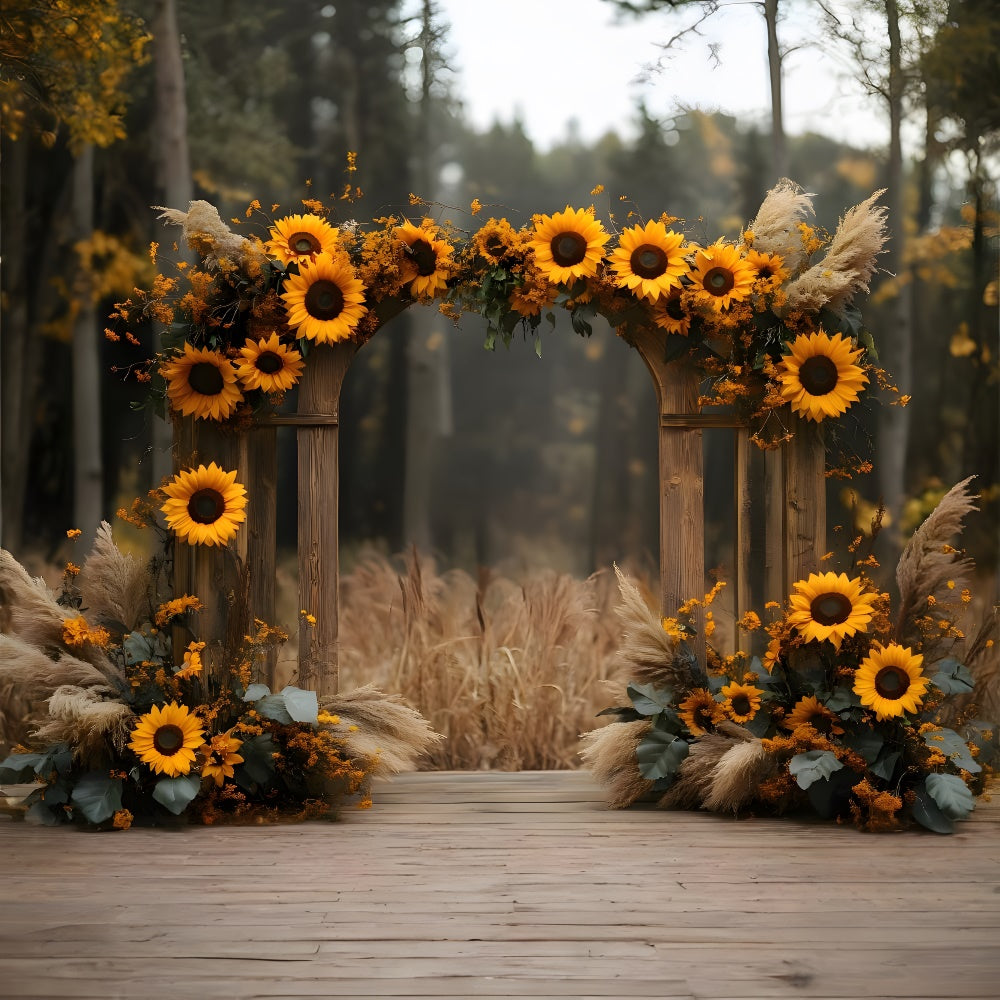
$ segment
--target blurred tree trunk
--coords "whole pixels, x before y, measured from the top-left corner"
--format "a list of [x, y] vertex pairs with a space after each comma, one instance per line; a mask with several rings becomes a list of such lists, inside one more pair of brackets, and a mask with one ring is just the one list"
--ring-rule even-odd
[[[888, 270], [897, 276], [898, 292], [894, 302], [893, 315], [880, 342], [880, 354], [893, 380], [904, 394], [912, 385], [912, 296], [903, 282], [905, 266], [905, 181], [901, 137], [904, 85], [899, 14], [896, 0], [884, 0], [889, 46], [889, 70], [887, 96], [890, 121], [890, 135], [887, 194], [889, 239]], [[877, 448], [878, 459], [877, 468], [880, 496], [893, 518], [899, 519], [905, 492], [906, 451], [909, 433], [909, 411], [902, 406], [885, 406], [880, 413]]]
[[771, 104], [771, 122], [772, 164], [774, 172], [773, 182], [783, 177], [787, 177], [789, 172], [786, 140], [783, 119], [782, 88], [782, 55], [778, 40], [777, 27], [779, 0], [764, 0], [764, 14], [768, 38], [767, 51]]
[[[89, 276], [78, 269], [73, 288], [77, 306], [72, 335], [72, 386], [74, 497], [73, 504], [74, 526], [81, 530], [80, 551], [89, 551], [103, 513], [103, 473], [101, 449], [101, 386], [100, 343], [95, 302]], [[72, 214], [74, 242], [89, 239], [94, 231], [94, 148], [86, 144], [75, 158], [73, 166], [73, 201]]]
[[[157, 182], [163, 205], [186, 211], [193, 196], [188, 137], [185, 81], [178, 20], [175, 0], [157, 0], [153, 22], [153, 57], [155, 72], [155, 122]], [[152, 430], [152, 477], [154, 486], [172, 473], [172, 430], [169, 420], [154, 415]], [[180, 257], [191, 256], [186, 247], [181, 247]]]
[[31, 431], [30, 411], [39, 356], [37, 345], [29, 336], [27, 276], [28, 221], [27, 182], [29, 167], [29, 144], [4, 140], [3, 170], [2, 175], [4, 268], [3, 294], [5, 299], [3, 335], [0, 339], [0, 368], [2, 372], [0, 422], [0, 496], [2, 503], [2, 546], [16, 553], [20, 550], [23, 538], [23, 516]]

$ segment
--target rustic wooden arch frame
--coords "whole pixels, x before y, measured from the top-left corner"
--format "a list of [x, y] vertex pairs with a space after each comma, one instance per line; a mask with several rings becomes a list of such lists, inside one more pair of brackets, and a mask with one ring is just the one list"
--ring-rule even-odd
[[[212, 663], [227, 648], [235, 648], [257, 618], [273, 622], [275, 606], [277, 427], [290, 426], [296, 429], [298, 461], [298, 550], [299, 606], [316, 619], [300, 618], [298, 684], [326, 695], [337, 692], [339, 656], [339, 449], [340, 397], [344, 378], [361, 345], [354, 341], [315, 346], [299, 386], [297, 413], [262, 417], [248, 432], [226, 434], [203, 421], [179, 420], [175, 438], [175, 460], [183, 468], [209, 457], [235, 470], [250, 492], [247, 524], [231, 544], [229, 560], [203, 547], [177, 546], [175, 565], [178, 591], [199, 595], [206, 607], [199, 625]], [[660, 613], [673, 614], [682, 603], [705, 592], [702, 431], [710, 427], [735, 428], [735, 617], [750, 609], [749, 580], [750, 538], [750, 445], [748, 425], [736, 416], [702, 412], [698, 406], [699, 370], [687, 360], [665, 361], [662, 334], [645, 326], [630, 338], [655, 382], [659, 414], [659, 453]], [[783, 599], [794, 581], [817, 569], [825, 542], [825, 447], [820, 426], [793, 416], [793, 437], [778, 450], [767, 453], [765, 477], [766, 509], [766, 588], [771, 599]], [[695, 609], [693, 650], [703, 663], [706, 655], [702, 609]], [[239, 589], [248, 590], [249, 616], [233, 614]], [[273, 653], [263, 673], [273, 675]]]

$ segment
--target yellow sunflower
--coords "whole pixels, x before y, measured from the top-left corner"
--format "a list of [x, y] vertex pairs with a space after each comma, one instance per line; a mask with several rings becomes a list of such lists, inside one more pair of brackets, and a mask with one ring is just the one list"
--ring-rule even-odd
[[232, 737], [230, 731], [212, 737], [211, 742], [203, 750], [203, 763], [201, 769], [202, 776], [213, 779], [217, 787], [221, 786], [227, 777], [233, 777], [235, 765], [244, 762], [244, 758], [237, 752], [242, 745], [243, 741]]
[[295, 349], [282, 344], [276, 332], [272, 332], [269, 338], [256, 341], [248, 338], [240, 353], [242, 359], [236, 369], [237, 376], [247, 391], [259, 389], [267, 393], [285, 392], [297, 383], [304, 367], [301, 354]]
[[505, 218], [499, 219], [491, 218], [472, 236], [472, 245], [476, 255], [484, 258], [489, 264], [498, 265], [512, 254], [519, 254], [523, 250], [524, 236], [513, 228]]
[[214, 350], [194, 347], [185, 341], [183, 354], [175, 357], [161, 366], [161, 372], [167, 383], [166, 392], [172, 407], [185, 416], [193, 415], [197, 419], [225, 420], [232, 414], [243, 398], [238, 386], [234, 367], [225, 356]]
[[726, 717], [721, 704], [717, 702], [713, 694], [705, 688], [693, 689], [678, 705], [678, 714], [692, 735], [699, 736], [714, 730], [715, 724]]
[[674, 287], [656, 301], [652, 308], [652, 318], [656, 326], [668, 332], [685, 336], [689, 333], [691, 324], [691, 316], [685, 307], [679, 287]]
[[784, 266], [783, 258], [778, 254], [768, 254], [750, 249], [745, 254], [745, 261], [754, 270], [754, 279], [759, 288], [768, 289], [778, 288], [789, 276], [789, 272]]
[[320, 252], [311, 263], [300, 262], [298, 274], [286, 278], [281, 296], [287, 306], [289, 326], [296, 329], [298, 335], [320, 343], [331, 343], [349, 339], [361, 319], [368, 311], [364, 304], [365, 290], [347, 257]]
[[701, 301], [707, 303], [716, 311], [721, 311], [729, 307], [731, 303], [741, 301], [750, 294], [755, 276], [755, 271], [733, 246], [717, 241], [708, 247], [697, 251], [695, 258], [695, 267], [689, 275]]
[[724, 699], [722, 704], [725, 712], [731, 720], [737, 723], [742, 723], [752, 720], [760, 708], [763, 690], [750, 685], [733, 682], [722, 687], [721, 692]]
[[875, 643], [856, 671], [853, 689], [860, 699], [863, 705], [874, 710], [879, 721], [901, 716], [906, 712], [916, 713], [926, 693], [929, 680], [922, 672], [923, 657], [896, 643], [890, 643], [885, 646]]
[[573, 282], [577, 279], [595, 275], [603, 254], [603, 249], [610, 236], [590, 211], [573, 209], [567, 205], [563, 212], [536, 217], [534, 235], [531, 243], [537, 266], [549, 282], [556, 284]]
[[839, 720], [836, 715], [819, 702], [815, 696], [810, 695], [801, 698], [782, 722], [782, 726], [787, 729], [793, 730], [799, 726], [807, 724], [812, 726], [817, 732], [825, 735], [832, 734], [841, 734], [845, 731], [839, 724]]
[[843, 573], [828, 572], [823, 574], [810, 574], [806, 581], [798, 581], [793, 585], [798, 592], [790, 596], [790, 609], [787, 620], [808, 641], [829, 640], [838, 650], [844, 638], [866, 631], [873, 614], [873, 595], [864, 593], [861, 578], [850, 579]]
[[277, 258], [286, 266], [293, 262], [311, 261], [321, 251], [332, 255], [338, 247], [339, 231], [317, 215], [311, 214], [301, 215], [297, 214], [278, 220], [270, 230], [270, 238], [267, 242], [265, 248], [268, 253]]
[[799, 335], [790, 345], [791, 353], [784, 357], [779, 368], [780, 393], [783, 398], [789, 401], [793, 411], [808, 419], [819, 422], [826, 417], [840, 417], [858, 398], [859, 392], [869, 379], [855, 362], [864, 353], [862, 349], [852, 350], [852, 341], [838, 333], [832, 338], [821, 330], [810, 335]]
[[404, 283], [408, 282], [411, 294], [417, 298], [431, 298], [446, 290], [453, 266], [452, 255], [455, 248], [446, 240], [440, 239], [438, 229], [431, 220], [425, 219], [419, 228], [408, 222], [396, 228], [396, 236], [404, 245], [404, 256], [401, 271]]
[[161, 507], [168, 525], [180, 539], [190, 544], [223, 545], [235, 534], [239, 526], [246, 518], [247, 497], [245, 488], [235, 481], [236, 471], [226, 472], [213, 462], [207, 467], [201, 465], [195, 470], [181, 471], [163, 490], [168, 498]]
[[195, 760], [197, 750], [204, 742], [204, 728], [201, 720], [190, 712], [186, 706], [172, 702], [163, 706], [153, 706], [149, 712], [141, 716], [133, 731], [129, 746], [138, 756], [141, 761], [149, 765], [155, 773], [175, 777], [188, 774]]
[[660, 296], [680, 284], [680, 277], [690, 270], [685, 256], [691, 250], [681, 247], [685, 236], [667, 230], [663, 222], [650, 221], [644, 226], [635, 226], [621, 232], [618, 246], [611, 255], [611, 266], [617, 276], [616, 283], [618, 287], [630, 289], [636, 296], [656, 302]]

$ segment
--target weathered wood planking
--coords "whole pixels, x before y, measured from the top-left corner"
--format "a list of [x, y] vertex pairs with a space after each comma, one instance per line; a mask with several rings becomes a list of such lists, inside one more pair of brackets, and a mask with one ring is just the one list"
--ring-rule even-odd
[[798, 820], [732, 819], [704, 814], [606, 810], [590, 776], [582, 772], [408, 774], [378, 788], [373, 811], [347, 810], [339, 824], [151, 830], [96, 834], [0, 821], [0, 995], [4, 997], [239, 998], [329, 997], [640, 998], [993, 998], [1000, 973], [1000, 805], [986, 802], [951, 838], [928, 834], [864, 835], [851, 828]]

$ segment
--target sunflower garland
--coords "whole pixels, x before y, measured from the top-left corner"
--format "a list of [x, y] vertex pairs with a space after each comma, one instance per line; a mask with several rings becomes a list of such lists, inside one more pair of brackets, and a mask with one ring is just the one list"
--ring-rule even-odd
[[428, 300], [445, 292], [454, 265], [452, 259], [454, 248], [447, 240], [441, 239], [438, 227], [430, 219], [424, 219], [419, 227], [407, 222], [396, 228], [396, 237], [403, 245], [403, 260], [401, 270], [403, 280], [414, 297], [421, 300]]
[[554, 284], [569, 284], [579, 279], [595, 276], [603, 254], [603, 249], [610, 236], [590, 210], [574, 209], [567, 205], [564, 211], [550, 215], [536, 216], [532, 242], [535, 264], [548, 281]]
[[197, 348], [185, 341], [182, 354], [173, 358], [162, 365], [161, 372], [167, 384], [166, 394], [173, 408], [183, 415], [201, 419], [224, 420], [232, 414], [243, 398], [232, 363], [223, 355], [216, 351], [204, 348]]
[[348, 257], [321, 252], [310, 262], [302, 262], [299, 266], [299, 273], [286, 278], [281, 296], [288, 311], [288, 324], [301, 337], [321, 343], [333, 343], [350, 339], [367, 310], [364, 289]]
[[339, 232], [325, 220], [314, 214], [290, 216], [277, 220], [270, 230], [270, 238], [265, 245], [266, 251], [285, 265], [307, 261], [311, 261], [320, 253], [334, 254], [339, 246]]
[[700, 302], [719, 312], [728, 309], [731, 305], [747, 298], [752, 290], [756, 272], [735, 247], [721, 242], [717, 242], [695, 253], [695, 265], [690, 275], [691, 281]]
[[644, 226], [635, 226], [623, 231], [617, 247], [611, 255], [611, 267], [617, 277], [616, 282], [619, 287], [628, 289], [638, 296], [654, 303], [664, 294], [680, 286], [680, 278], [690, 270], [685, 256], [691, 251], [683, 248], [684, 236], [668, 230], [663, 222], [650, 221]]
[[296, 350], [281, 343], [277, 333], [273, 332], [270, 337], [256, 340], [248, 338], [240, 352], [241, 361], [236, 368], [237, 377], [246, 391], [259, 390], [269, 394], [285, 392], [297, 384], [304, 368], [303, 356]]
[[179, 539], [191, 545], [222, 546], [236, 534], [240, 524], [246, 520], [247, 497], [245, 488], [236, 481], [237, 471], [227, 472], [212, 462], [209, 466], [199, 465], [197, 469], [180, 472], [162, 491], [167, 497], [161, 508], [168, 525], [176, 534]]

